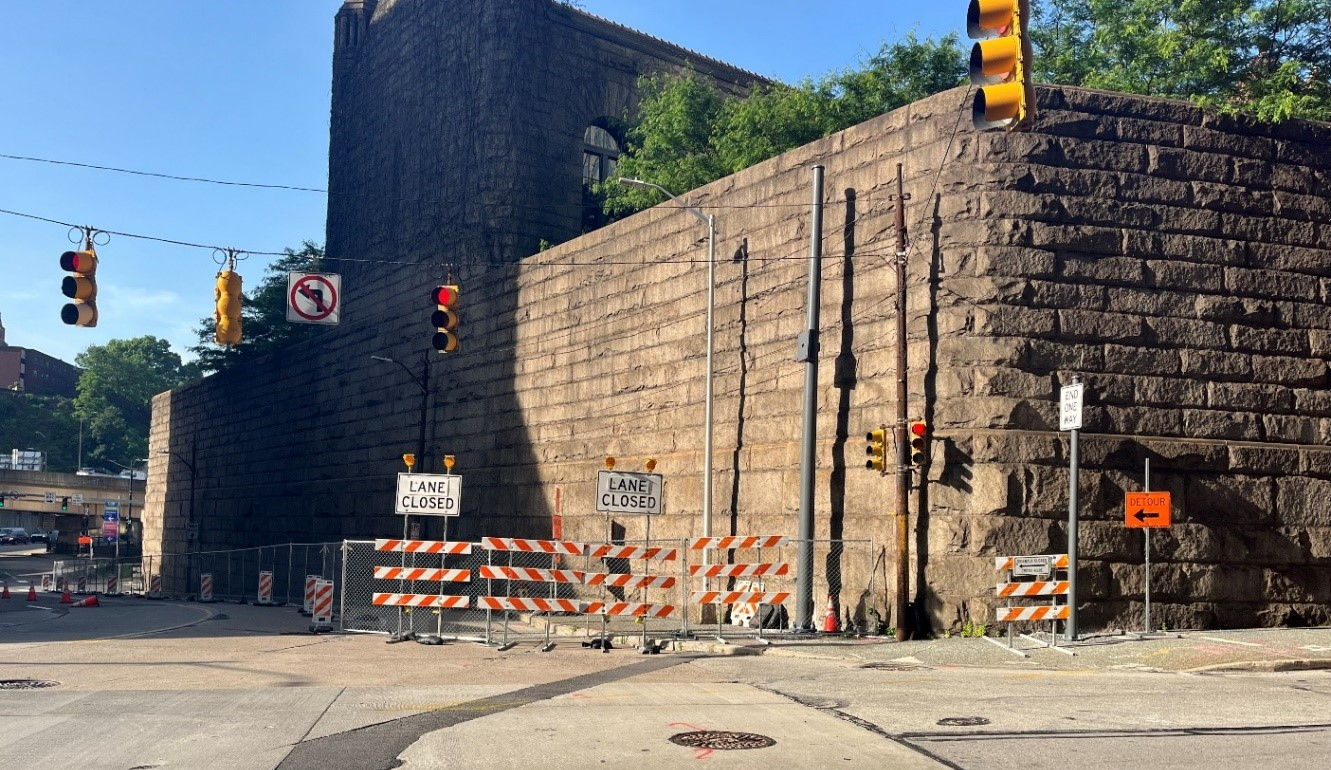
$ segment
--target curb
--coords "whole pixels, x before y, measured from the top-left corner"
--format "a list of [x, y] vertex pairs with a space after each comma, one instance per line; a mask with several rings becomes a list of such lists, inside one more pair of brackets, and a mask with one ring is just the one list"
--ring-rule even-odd
[[1261, 672], [1272, 673], [1296, 671], [1324, 670], [1331, 669], [1331, 659], [1285, 659], [1281, 660], [1245, 661], [1209, 665], [1182, 670], [1181, 673], [1215, 673], [1231, 671], [1236, 672]]

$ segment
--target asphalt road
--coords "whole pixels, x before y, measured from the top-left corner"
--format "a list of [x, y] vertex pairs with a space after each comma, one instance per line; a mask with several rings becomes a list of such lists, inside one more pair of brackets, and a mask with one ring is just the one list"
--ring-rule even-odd
[[[724, 657], [685, 653], [644, 656], [628, 648], [599, 653], [565, 640], [548, 654], [527, 643], [505, 652], [473, 644], [388, 645], [380, 635], [303, 635], [307, 621], [288, 608], [114, 600], [83, 615], [85, 638], [20, 639], [14, 629], [0, 626], [0, 679], [39, 678], [60, 683], [47, 689], [0, 691], [0, 765], [17, 768], [62, 766], [96, 768], [202, 767], [221, 768], [672, 767], [691, 762], [724, 767], [1168, 767], [1173, 768], [1324, 767], [1331, 752], [1331, 671], [1191, 673], [1147, 667], [1120, 649], [1103, 665], [1066, 670], [999, 651], [995, 660], [981, 640], [954, 640], [912, 648], [880, 645], [873, 661], [862, 646], [845, 655]], [[670, 738], [700, 731], [740, 733], [729, 745], [771, 741], [767, 747], [726, 749], [679, 745]], [[195, 618], [164, 631], [157, 612], [193, 613]], [[1255, 652], [1280, 632], [1269, 632], [1235, 648]], [[1291, 632], [1296, 640], [1331, 639], [1331, 630]], [[957, 665], [971, 651], [986, 663]]]

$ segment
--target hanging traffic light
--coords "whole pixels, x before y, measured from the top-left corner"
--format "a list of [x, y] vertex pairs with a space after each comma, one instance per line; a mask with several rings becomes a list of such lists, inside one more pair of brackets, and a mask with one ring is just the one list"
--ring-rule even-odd
[[929, 438], [929, 432], [927, 423], [922, 421], [916, 421], [909, 424], [909, 455], [911, 467], [919, 468], [927, 464], [929, 460], [928, 442]]
[[432, 347], [443, 354], [457, 352], [459, 348], [459, 336], [458, 332], [459, 320], [457, 309], [459, 301], [459, 285], [441, 285], [434, 288], [431, 294], [432, 301], [437, 306], [431, 316], [431, 323], [437, 329], [432, 339]]
[[69, 511], [69, 497], [61, 497], [61, 511]]
[[96, 327], [98, 318], [96, 303], [97, 290], [95, 276], [97, 265], [97, 257], [90, 244], [84, 251], [65, 251], [59, 259], [61, 269], [71, 273], [62, 280], [62, 293], [73, 301], [64, 305], [61, 311], [61, 319], [65, 324], [86, 327]]
[[886, 475], [886, 455], [889, 438], [889, 433], [885, 425], [866, 434], [866, 454], [868, 458], [865, 464], [866, 469], [875, 470], [882, 474]]
[[973, 45], [969, 65], [971, 82], [979, 87], [973, 101], [973, 124], [977, 129], [1014, 128], [1035, 116], [1034, 94], [1030, 77], [1033, 57], [1027, 29], [1029, 17], [1029, 0], [970, 0], [967, 15], [967, 27], [969, 38], [981, 40]]
[[231, 268], [218, 272], [215, 290], [216, 307], [214, 315], [216, 324], [215, 341], [218, 345], [233, 346], [238, 345], [242, 338], [241, 312], [242, 308], [242, 277]]

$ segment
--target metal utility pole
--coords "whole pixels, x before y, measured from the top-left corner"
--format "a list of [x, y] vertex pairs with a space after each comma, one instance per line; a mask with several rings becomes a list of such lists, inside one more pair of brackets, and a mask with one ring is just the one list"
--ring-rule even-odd
[[812, 595], [814, 518], [814, 491], [819, 341], [824, 166], [815, 164], [813, 171], [811, 224], [811, 242], [806, 329], [799, 338], [796, 360], [806, 364], [801, 452], [800, 497], [796, 592], [796, 612], [795, 629], [803, 631], [812, 630], [813, 599]]
[[904, 195], [902, 165], [898, 162], [895, 199], [896, 241], [896, 373], [897, 377], [895, 437], [897, 449], [895, 520], [896, 592], [894, 606], [895, 636], [898, 641], [905, 641], [909, 636], [908, 622], [909, 592], [909, 495], [911, 478], [907, 429], [908, 409], [907, 311], [907, 237], [904, 208], [908, 196]]

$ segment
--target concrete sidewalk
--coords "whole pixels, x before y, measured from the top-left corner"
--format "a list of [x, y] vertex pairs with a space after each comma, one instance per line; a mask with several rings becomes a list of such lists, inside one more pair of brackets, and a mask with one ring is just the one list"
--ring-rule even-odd
[[[956, 637], [903, 642], [869, 639], [821, 639], [778, 641], [764, 647], [746, 643], [741, 654], [837, 659], [866, 665], [947, 667], [954, 666], [1072, 670], [1112, 669], [1193, 672], [1227, 670], [1282, 671], [1331, 668], [1331, 628], [1176, 631], [1149, 635], [1127, 634], [1091, 635], [1078, 642], [1051, 648], [1031, 638], [1017, 637], [1010, 649], [1006, 640]], [[679, 646], [687, 648], [693, 642], [682, 642]]]

